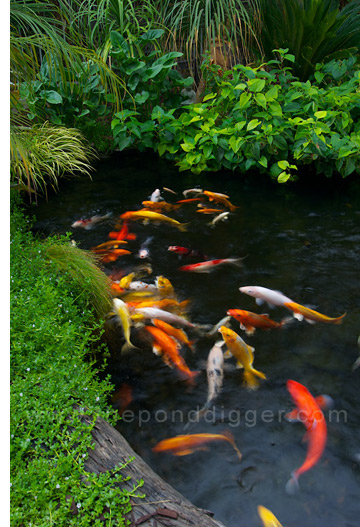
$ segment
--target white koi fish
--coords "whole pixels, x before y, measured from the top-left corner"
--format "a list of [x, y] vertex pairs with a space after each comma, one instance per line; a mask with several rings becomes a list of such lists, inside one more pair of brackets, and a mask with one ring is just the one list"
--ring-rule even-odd
[[218, 222], [227, 220], [230, 213], [228, 212], [223, 212], [214, 218], [208, 225], [214, 227]]
[[155, 189], [153, 193], [152, 193], [150, 197], [150, 201], [157, 202], [162, 200], [160, 189]]
[[196, 325], [190, 322], [185, 318], [164, 310], [158, 308], [148, 307], [142, 308], [135, 308], [131, 310], [131, 314], [142, 315], [146, 319], [159, 319], [169, 323], [169, 324], [173, 324], [194, 329], [196, 329]]
[[150, 256], [149, 244], [150, 244], [153, 238], [154, 237], [148, 237], [143, 243], [140, 247], [138, 254], [138, 257], [142, 259], [149, 258]]
[[260, 305], [266, 301], [270, 307], [276, 305], [285, 307], [285, 303], [293, 303], [293, 301], [289, 298], [284, 295], [279, 291], [272, 290], [264, 287], [258, 286], [245, 286], [238, 289], [242, 292], [246, 294], [255, 298], [258, 305]]
[[202, 194], [203, 192], [203, 190], [202, 189], [192, 188], [193, 189], [188, 189], [183, 191], [183, 195], [186, 197], [190, 194]]

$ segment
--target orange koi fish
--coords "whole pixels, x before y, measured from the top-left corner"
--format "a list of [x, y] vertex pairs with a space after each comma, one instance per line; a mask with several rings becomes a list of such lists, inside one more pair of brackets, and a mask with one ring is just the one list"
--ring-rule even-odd
[[305, 460], [301, 466], [292, 472], [291, 477], [286, 486], [286, 489], [289, 494], [293, 494], [298, 488], [298, 480], [300, 475], [312, 468], [318, 462], [322, 455], [325, 448], [327, 437], [327, 428], [325, 418], [319, 404], [326, 405], [330, 398], [323, 396], [318, 401], [314, 398], [305, 386], [293, 380], [287, 380], [287, 388], [296, 406], [295, 410], [285, 416], [290, 420], [300, 420], [304, 425], [307, 431], [305, 438], [308, 442], [308, 448]]
[[102, 262], [107, 263], [116, 261], [120, 256], [132, 254], [130, 253], [132, 252], [124, 249], [115, 249], [113, 250], [107, 251], [107, 252], [103, 254], [99, 254], [100, 258], [101, 258]]
[[134, 211], [129, 211], [122, 214], [119, 218], [126, 220], [149, 220], [159, 222], [167, 223], [176, 227], [181, 231], [186, 231], [186, 224], [181, 223], [176, 220], [157, 212], [146, 210], [138, 210]]
[[188, 380], [191, 381], [200, 373], [197, 371], [191, 371], [188, 367], [178, 351], [176, 342], [165, 332], [160, 328], [153, 326], [145, 326], [145, 330], [152, 335], [154, 342], [154, 352], [161, 354], [164, 361], [168, 366], [173, 367], [175, 366], [179, 373]]
[[117, 391], [113, 395], [111, 399], [112, 404], [117, 408], [119, 415], [123, 415], [122, 414], [132, 401], [133, 399], [131, 386], [125, 383], [123, 383]]
[[270, 510], [261, 505], [260, 504], [257, 508], [259, 516], [263, 523], [263, 527], [282, 527], [281, 523], [278, 520]]
[[90, 250], [94, 251], [92, 252], [101, 253], [106, 253], [108, 250], [117, 249], [123, 244], [129, 243], [125, 240], [118, 240], [110, 241], [112, 240], [100, 244]]
[[231, 316], [240, 323], [240, 328], [245, 331], [247, 335], [253, 335], [257, 327], [265, 330], [269, 329], [282, 327], [285, 323], [289, 321], [288, 319], [278, 322], [272, 320], [265, 314], [257, 314], [249, 311], [237, 309], [231, 309], [227, 311], [227, 315]]
[[136, 234], [132, 233], [129, 232], [128, 226], [126, 221], [125, 221], [122, 226], [120, 230], [121, 231], [112, 231], [108, 233], [109, 238], [117, 240], [135, 240], [137, 236]]
[[192, 346], [194, 342], [189, 340], [185, 332], [179, 328], [176, 328], [170, 324], [166, 322], [159, 319], [153, 319], [152, 321], [155, 326], [164, 331], [170, 336], [174, 338], [178, 342], [187, 346], [193, 351]]
[[201, 433], [196, 434], [180, 435], [160, 441], [151, 449], [155, 452], [167, 452], [177, 456], [183, 456], [191, 454], [196, 451], [201, 450], [207, 450], [206, 443], [222, 440], [229, 442], [233, 447], [241, 461], [242, 455], [236, 445], [233, 437], [231, 433], [226, 430], [223, 434]]
[[157, 212], [161, 212], [163, 211], [168, 212], [174, 210], [176, 210], [181, 207], [181, 204], [172, 204], [165, 201], [160, 201], [156, 202], [150, 201], [143, 201], [142, 204], [147, 210], [151, 210]]
[[326, 323], [341, 324], [343, 319], [346, 315], [346, 313], [340, 316], [335, 318], [329, 317], [295, 302], [285, 302], [284, 306], [293, 312], [293, 316], [300, 321], [304, 319], [310, 323], [322, 322]]
[[209, 201], [213, 201], [217, 203], [220, 203], [229, 208], [231, 212], [234, 212], [239, 207], [234, 205], [229, 201], [228, 200], [229, 196], [219, 193], [208, 191], [204, 191], [203, 194], [204, 194], [208, 197]]
[[186, 203], [198, 202], [201, 201], [201, 198], [191, 198], [187, 199], [179, 200], [175, 203], [181, 204]]
[[196, 211], [197, 213], [210, 214], [215, 214], [220, 213], [224, 211], [224, 209], [217, 209], [205, 208], [201, 208]]

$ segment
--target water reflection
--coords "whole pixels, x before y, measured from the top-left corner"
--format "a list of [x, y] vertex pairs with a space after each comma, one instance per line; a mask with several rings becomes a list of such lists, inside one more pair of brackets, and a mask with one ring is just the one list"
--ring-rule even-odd
[[[120, 355], [116, 341], [110, 344], [113, 353], [109, 368], [117, 391], [125, 384], [130, 387], [131, 395], [118, 427], [133, 447], [161, 476], [198, 506], [210, 510], [229, 527], [260, 524], [256, 505], [261, 504], [273, 511], [284, 526], [292, 527], [354, 527], [359, 525], [360, 504], [359, 499], [360, 481], [359, 370], [351, 371], [358, 354], [359, 317], [360, 193], [358, 184], [307, 181], [306, 185], [280, 186], [255, 177], [224, 174], [195, 176], [178, 173], [166, 164], [143, 156], [138, 159], [116, 156], [100, 163], [92, 181], [82, 178], [66, 183], [60, 194], [39, 205], [34, 212], [38, 219], [35, 229], [45, 234], [71, 231], [70, 225], [79, 218], [112, 213], [116, 217], [126, 211], [139, 208], [156, 188], [168, 187], [178, 193], [176, 199], [182, 199], [182, 190], [195, 187], [226, 193], [239, 209], [213, 228], [208, 225], [210, 217], [196, 213], [190, 204], [173, 214], [179, 222], [192, 221], [186, 234], [166, 225], [132, 223], [132, 230], [138, 234], [129, 259], [106, 265], [109, 271], [123, 266], [126, 272], [139, 263], [137, 250], [151, 235], [150, 256], [154, 277], [162, 274], [170, 279], [180, 299], [191, 298], [189, 314], [192, 322], [216, 324], [231, 307], [262, 313], [270, 310], [256, 307], [254, 299], [240, 293], [239, 286], [258, 285], [281, 291], [298, 302], [331, 316], [347, 315], [341, 326], [295, 322], [278, 330], [256, 332], [251, 338], [241, 332], [236, 321], [231, 325], [255, 350], [255, 365], [268, 376], [256, 392], [248, 392], [242, 385], [242, 372], [234, 368], [234, 360], [225, 370], [223, 388], [208, 419], [190, 425], [186, 433], [208, 432], [217, 434], [230, 429], [243, 456], [241, 463], [228, 445], [219, 443], [205, 451], [182, 457], [154, 453], [151, 448], [162, 439], [183, 433], [190, 413], [203, 405], [207, 398], [206, 360], [214, 339], [198, 339], [195, 355], [184, 348], [184, 358], [191, 369], [202, 369], [195, 386], [186, 386], [177, 374], [149, 351], [136, 350], [125, 356]], [[285, 494], [285, 485], [293, 469], [301, 465], [305, 457], [304, 428], [301, 424], [291, 424], [280, 417], [293, 406], [285, 385], [288, 378], [301, 382], [315, 395], [326, 393], [333, 398], [339, 415], [328, 423], [328, 439], [325, 451], [318, 465], [300, 478], [300, 493], [294, 496]], [[167, 250], [169, 244], [194, 248], [212, 258], [236, 258], [246, 256], [243, 267], [220, 268], [209, 274], [182, 273], [177, 267], [188, 262]], [[109, 225], [100, 224], [94, 231], [73, 230], [73, 237], [83, 249], [88, 249], [108, 239]], [[281, 320], [288, 312], [278, 306], [268, 314], [275, 320]], [[169, 193], [167, 201], [176, 201]]]

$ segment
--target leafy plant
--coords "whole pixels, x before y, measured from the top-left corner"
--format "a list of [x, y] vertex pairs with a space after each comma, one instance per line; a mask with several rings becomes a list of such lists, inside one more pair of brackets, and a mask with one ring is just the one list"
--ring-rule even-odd
[[207, 87], [211, 91], [205, 95], [200, 103], [166, 111], [159, 106], [154, 108], [150, 120], [142, 122], [140, 116], [133, 112], [122, 112], [121, 126], [129, 144], [139, 144], [139, 148], [150, 147], [166, 157], [175, 161], [180, 171], [189, 170], [196, 174], [204, 170], [213, 171], [227, 169], [243, 172], [253, 169], [268, 173], [282, 182], [296, 178], [296, 171], [299, 166], [313, 164], [316, 170], [330, 177], [335, 170], [345, 177], [355, 171], [360, 172], [359, 142], [360, 138], [360, 97], [359, 92], [360, 72], [355, 60], [350, 60], [342, 71], [344, 75], [344, 82], [330, 83], [329, 72], [337, 72], [340, 64], [336, 61], [326, 66], [317, 66], [316, 75], [322, 84], [299, 81], [285, 64], [294, 62], [295, 57], [286, 50], [279, 49], [275, 52], [282, 58], [261, 65], [256, 68], [240, 65], [219, 75], [219, 67], [209, 66]]
[[[338, 0], [259, 0], [260, 31], [258, 36], [262, 47], [263, 55], [263, 60], [271, 60], [273, 56], [272, 52], [273, 48], [287, 48], [295, 57], [293, 69], [294, 74], [302, 80], [307, 80], [314, 72], [316, 64], [327, 62], [335, 58], [347, 58], [350, 52], [359, 54], [360, 46], [360, 0], [352, 0], [340, 11]], [[253, 50], [257, 54], [257, 47]]]

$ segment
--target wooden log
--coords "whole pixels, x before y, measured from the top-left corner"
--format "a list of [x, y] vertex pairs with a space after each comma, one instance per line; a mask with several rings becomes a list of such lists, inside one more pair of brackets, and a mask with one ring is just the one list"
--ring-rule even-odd
[[[139, 490], [139, 494], [145, 494], [144, 498], [131, 498], [132, 510], [127, 518], [130, 522], [131, 527], [141, 525], [141, 527], [225, 527], [222, 523], [212, 517], [214, 513], [199, 508], [194, 505], [157, 475], [133, 450], [122, 435], [102, 418], [98, 417], [92, 432], [95, 448], [89, 450], [85, 468], [88, 472], [99, 473], [112, 470], [119, 465], [127, 462], [131, 458], [135, 458], [121, 472], [124, 478], [130, 477], [128, 481], [122, 482], [122, 488], [131, 490], [143, 478], [144, 484]], [[90, 419], [84, 414], [83, 419], [89, 423]]]

